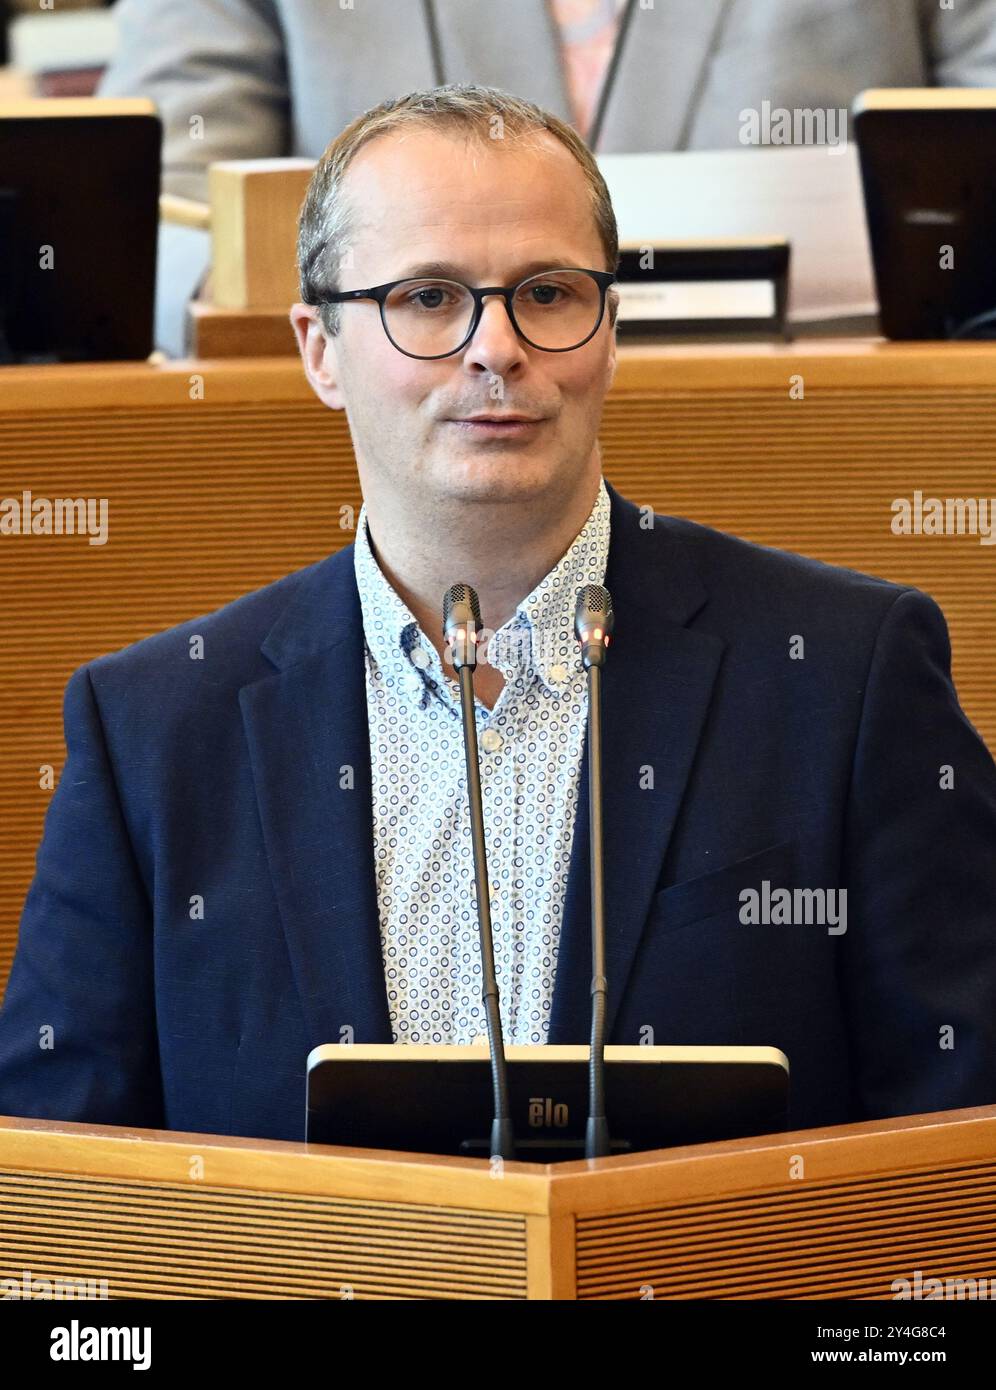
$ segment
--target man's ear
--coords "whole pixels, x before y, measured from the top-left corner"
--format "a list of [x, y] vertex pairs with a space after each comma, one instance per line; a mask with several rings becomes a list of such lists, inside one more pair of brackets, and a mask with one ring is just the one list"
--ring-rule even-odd
[[326, 334], [315, 306], [298, 302], [291, 307], [289, 318], [294, 331], [305, 372], [311, 387], [322, 402], [331, 409], [343, 409], [345, 404], [339, 381], [336, 340]]

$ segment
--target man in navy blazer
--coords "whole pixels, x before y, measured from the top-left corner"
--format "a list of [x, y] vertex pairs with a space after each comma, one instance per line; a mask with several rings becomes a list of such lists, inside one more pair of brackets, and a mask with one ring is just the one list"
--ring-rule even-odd
[[[617, 613], [603, 696], [609, 1042], [775, 1045], [790, 1058], [792, 1128], [996, 1103], [996, 767], [956, 700], [944, 617], [926, 594], [648, 512], [609, 487], [611, 528], [605, 579]], [[351, 546], [213, 612], [86, 664], [71, 676], [65, 695], [66, 763], [48, 813], [0, 1024], [0, 1114], [288, 1139], [303, 1138], [305, 1058], [320, 1043], [393, 1041], [378, 919], [363, 618]], [[459, 353], [431, 360], [394, 354], [375, 298], [346, 301], [333, 332], [308, 294], [291, 310], [306, 372], [319, 397], [348, 414], [372, 530], [394, 586], [439, 647], [442, 586], [405, 567], [408, 534], [426, 564], [479, 584], [485, 620], [497, 627], [576, 536], [602, 478], [596, 427], [615, 359], [611, 314], [576, 351], [538, 350], [525, 340], [495, 291]], [[553, 123], [531, 143], [516, 138], [521, 110], [476, 94], [503, 111], [509, 143], [497, 148], [440, 122], [461, 100], [409, 101], [404, 132], [380, 124], [346, 164], [318, 168], [302, 217], [302, 240], [335, 175], [349, 194], [346, 222], [321, 222], [354, 250], [337, 283], [363, 290], [388, 282], [411, 248], [464, 260], [471, 285], [510, 285], [523, 259], [615, 268], [595, 174]], [[587, 1042], [590, 974], [587, 759], [584, 752], [547, 1041]], [[444, 428], [481, 392], [543, 418], [513, 441]], [[520, 548], [470, 524], [497, 499], [546, 545]], [[435, 283], [417, 307], [433, 314], [447, 301]], [[569, 520], [552, 549], [539, 522]], [[483, 690], [496, 697], [498, 677], [482, 672]]]

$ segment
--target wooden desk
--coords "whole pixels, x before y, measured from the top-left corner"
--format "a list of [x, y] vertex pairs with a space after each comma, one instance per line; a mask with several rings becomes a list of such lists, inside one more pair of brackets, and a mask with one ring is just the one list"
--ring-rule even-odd
[[895, 1299], [894, 1280], [969, 1280], [996, 1279], [996, 1107], [976, 1108], [553, 1165], [510, 1163], [495, 1177], [485, 1161], [161, 1131], [0, 1118], [0, 1279], [95, 1281], [93, 1295], [112, 1298], [621, 1300], [656, 1299]]
[[[93, 547], [80, 537], [0, 537], [0, 589], [5, 617], [0, 682], [0, 981], [5, 979], [50, 792], [38, 788], [41, 765], [62, 766], [61, 698], [70, 671], [93, 657], [210, 610], [348, 544], [361, 499], [345, 417], [316, 402], [296, 357], [6, 369], [0, 372], [0, 497], [30, 489], [36, 497], [107, 497], [111, 540]], [[996, 549], [971, 536], [899, 538], [890, 533], [892, 501], [916, 491], [941, 496], [996, 496], [996, 346], [814, 342], [804, 345], [623, 349], [602, 428], [605, 476], [632, 500], [751, 538], [924, 588], [936, 597], [950, 620], [956, 679], [965, 709], [992, 747], [996, 746]], [[791, 398], [800, 378], [805, 399]]]

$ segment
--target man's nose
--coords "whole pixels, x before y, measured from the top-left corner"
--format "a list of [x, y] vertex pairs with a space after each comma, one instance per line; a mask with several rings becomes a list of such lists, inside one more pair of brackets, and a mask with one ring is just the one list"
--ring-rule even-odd
[[473, 335], [464, 352], [465, 364], [478, 365], [497, 375], [506, 375], [513, 366], [525, 359], [525, 345], [517, 333], [511, 319], [504, 299], [499, 294], [484, 298], [481, 317]]

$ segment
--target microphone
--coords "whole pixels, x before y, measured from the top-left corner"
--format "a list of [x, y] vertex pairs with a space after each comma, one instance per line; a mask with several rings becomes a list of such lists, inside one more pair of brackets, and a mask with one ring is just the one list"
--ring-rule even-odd
[[475, 872], [480, 948], [483, 980], [482, 999], [485, 1008], [489, 1046], [493, 1096], [493, 1115], [490, 1146], [491, 1157], [515, 1158], [515, 1142], [510, 1111], [508, 1078], [497, 987], [490, 913], [490, 894], [487, 868], [473, 682], [477, 661], [477, 642], [482, 625], [478, 595], [470, 585], [458, 583], [447, 589], [443, 602], [443, 630], [459, 680]]
[[605, 971], [605, 944], [602, 811], [601, 677], [614, 625], [614, 612], [609, 591], [602, 585], [587, 585], [578, 592], [573, 630], [582, 647], [582, 663], [588, 674], [588, 725], [591, 897], [593, 973], [591, 985], [592, 1007], [589, 1061], [589, 1108], [585, 1140], [585, 1157], [594, 1158], [611, 1154], [610, 1141], [604, 1094], [604, 1039], [607, 998], [607, 979]]

